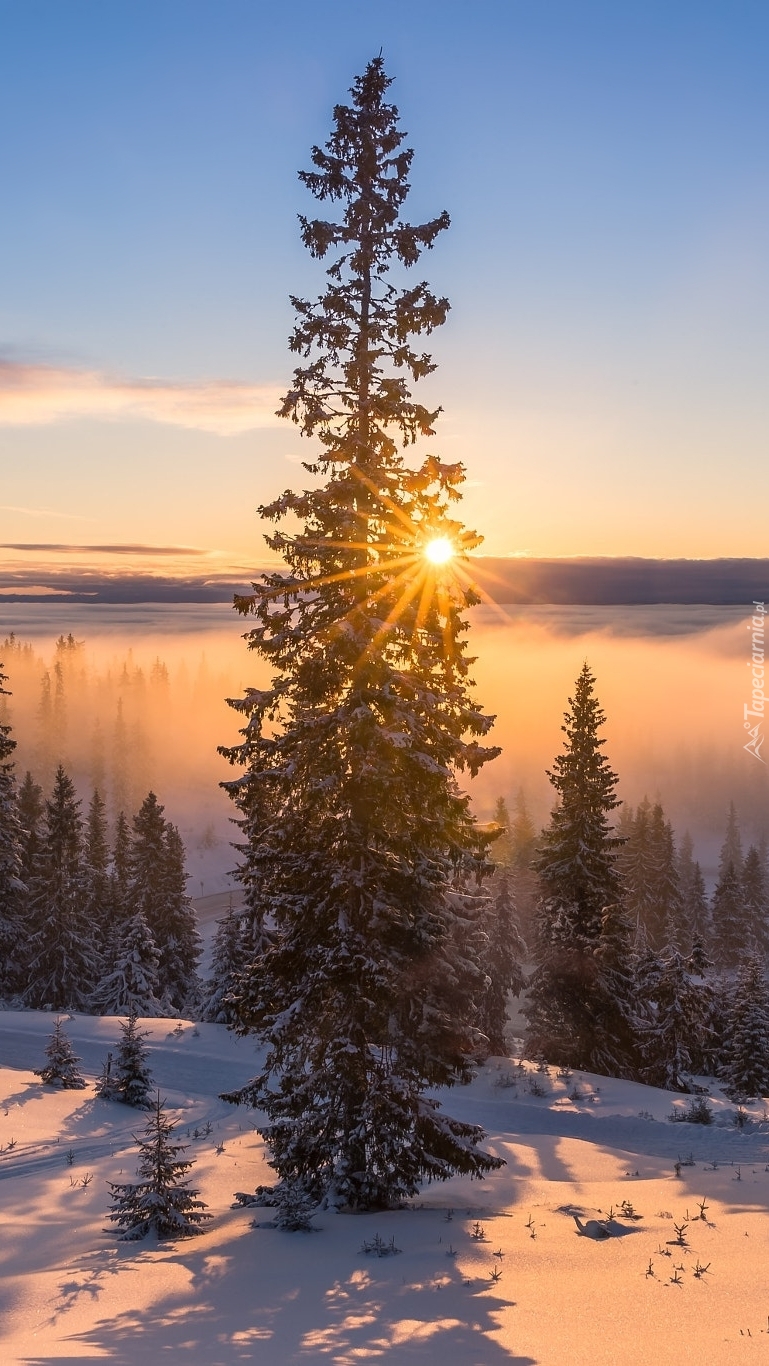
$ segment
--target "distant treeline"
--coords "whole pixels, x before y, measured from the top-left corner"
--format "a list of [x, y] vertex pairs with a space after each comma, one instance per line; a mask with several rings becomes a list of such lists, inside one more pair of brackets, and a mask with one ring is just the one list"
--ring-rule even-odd
[[[756, 948], [769, 962], [769, 840], [765, 834], [745, 852], [735, 805], [729, 805], [715, 889], [709, 897], [700, 865], [694, 857], [693, 840], [687, 830], [678, 838], [659, 801], [652, 803], [645, 797], [635, 809], [623, 803], [616, 825], [616, 864], [621, 880], [624, 908], [634, 924], [637, 942], [658, 952], [673, 950], [689, 955], [695, 943], [720, 968], [733, 969], [750, 948]], [[494, 822], [501, 833], [491, 847], [491, 857], [509, 874], [524, 937], [533, 946], [537, 935], [537, 907], [543, 893], [535, 869], [540, 850], [538, 834], [529, 814], [524, 792], [520, 790], [512, 803], [501, 797], [497, 803]]]
[[[189, 809], [189, 793], [194, 792], [197, 818], [219, 798], [217, 779], [227, 771], [215, 752], [229, 718], [223, 698], [230, 684], [226, 675], [211, 670], [203, 658], [192, 669], [183, 662], [172, 670], [159, 656], [142, 668], [130, 649], [117, 650], [113, 658], [105, 662], [103, 641], [98, 664], [85, 644], [69, 633], [58, 636], [51, 655], [44, 656], [34, 646], [11, 635], [0, 644], [0, 655], [9, 678], [9, 693], [0, 697], [0, 720], [12, 724], [17, 747], [16, 771], [30, 770], [45, 792], [49, 791], [59, 764], [64, 767], [82, 798], [97, 789], [105, 804], [108, 823], [113, 830], [119, 813], [136, 810], [148, 790], [162, 788], [176, 808]], [[216, 838], [208, 820], [202, 820], [200, 840]], [[226, 822], [224, 798], [218, 803]]]

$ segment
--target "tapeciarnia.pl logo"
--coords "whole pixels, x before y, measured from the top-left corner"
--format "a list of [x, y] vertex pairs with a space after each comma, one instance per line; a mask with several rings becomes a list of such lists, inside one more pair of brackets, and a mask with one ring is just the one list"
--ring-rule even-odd
[[761, 730], [765, 714], [765, 644], [764, 625], [766, 610], [764, 602], [753, 602], [754, 614], [746, 627], [752, 634], [751, 647], [751, 656], [746, 665], [752, 670], [751, 685], [751, 701], [744, 703], [743, 710], [744, 729], [749, 733], [750, 738], [743, 748], [764, 764], [760, 751], [765, 737]]

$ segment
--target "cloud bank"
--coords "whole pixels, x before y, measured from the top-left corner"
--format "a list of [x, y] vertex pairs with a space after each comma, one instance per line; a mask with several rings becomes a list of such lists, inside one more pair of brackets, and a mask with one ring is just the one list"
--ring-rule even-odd
[[[638, 607], [659, 605], [748, 606], [755, 601], [769, 601], [769, 559], [662, 560], [658, 559], [606, 558], [546, 560], [473, 557], [470, 563], [472, 577], [486, 601], [509, 607], [525, 606]], [[80, 546], [49, 543], [7, 543], [1, 550], [22, 552], [31, 559], [8, 559], [0, 567], [0, 596], [5, 600], [49, 595], [53, 590], [74, 600], [108, 603], [176, 602], [199, 603], [231, 602], [233, 593], [249, 593], [251, 584], [266, 566], [234, 563], [221, 554], [182, 547], [135, 545]], [[123, 557], [123, 563], [114, 567], [96, 561], [105, 556]], [[54, 564], [44, 558], [50, 551], [62, 557]], [[154, 556], [164, 563], [153, 569], [146, 562]], [[94, 552], [94, 563], [82, 563], [87, 552]], [[130, 565], [130, 556], [138, 557], [141, 566]], [[174, 573], [167, 562], [177, 559]]]
[[228, 436], [280, 424], [275, 412], [282, 396], [278, 387], [221, 379], [170, 382], [154, 378], [121, 378], [93, 371], [0, 359], [0, 426], [41, 426], [74, 419], [125, 420], [146, 420]]

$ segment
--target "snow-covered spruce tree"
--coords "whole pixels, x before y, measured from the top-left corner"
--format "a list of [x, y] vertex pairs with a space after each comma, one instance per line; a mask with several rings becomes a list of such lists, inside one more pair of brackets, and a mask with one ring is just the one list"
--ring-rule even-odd
[[198, 1011], [200, 984], [197, 974], [197, 966], [202, 949], [192, 902], [186, 890], [187, 875], [184, 844], [178, 829], [172, 822], [166, 822], [165, 839], [165, 857], [163, 870], [164, 910], [162, 919], [155, 931], [160, 957], [160, 988], [176, 1011]]
[[238, 1018], [236, 1009], [230, 997], [236, 982], [236, 976], [245, 963], [253, 963], [256, 955], [244, 953], [243, 938], [243, 925], [241, 917], [230, 905], [226, 917], [219, 921], [213, 943], [211, 978], [206, 982], [202, 1000], [201, 1017], [205, 1021], [235, 1026]]
[[743, 863], [743, 851], [740, 827], [734, 803], [730, 801], [727, 818], [724, 841], [719, 855], [719, 878], [723, 877], [730, 863], [739, 877], [742, 873]]
[[754, 945], [759, 954], [765, 959], [769, 956], [769, 889], [760, 854], [756, 846], [752, 845], [749, 849], [744, 861], [741, 878], [742, 895], [746, 921], [747, 940]]
[[138, 1016], [155, 1016], [167, 1014], [169, 1007], [160, 999], [159, 954], [142, 912], [138, 911], [115, 931], [114, 947], [109, 956], [107, 969], [95, 989], [90, 999], [91, 1008], [101, 1014], [112, 1015], [135, 1012]]
[[80, 1060], [74, 1053], [69, 1039], [65, 1032], [61, 1018], [57, 1018], [53, 1031], [45, 1050], [48, 1061], [42, 1068], [34, 1070], [45, 1084], [59, 1084], [62, 1089], [83, 1089], [86, 1084], [77, 1066]]
[[769, 1096], [769, 984], [766, 979], [762, 957], [755, 953], [747, 958], [741, 967], [727, 1013], [727, 1037], [723, 1055], [722, 1076], [730, 1095], [736, 1100]]
[[736, 968], [749, 949], [748, 928], [741, 877], [733, 863], [727, 862], [714, 891], [712, 901], [712, 953], [718, 969], [728, 970]]
[[[479, 965], [468, 978], [457, 968], [454, 889], [485, 868], [485, 843], [456, 779], [458, 769], [474, 774], [495, 752], [479, 744], [492, 722], [471, 698], [461, 608], [477, 599], [463, 584], [462, 553], [480, 542], [449, 515], [464, 471], [429, 454], [411, 469], [398, 447], [432, 435], [436, 415], [411, 399], [409, 385], [435, 366], [410, 340], [443, 323], [449, 306], [422, 281], [402, 289], [389, 273], [413, 266], [448, 222], [447, 213], [417, 227], [400, 220], [413, 153], [404, 149], [381, 58], [376, 58], [352, 87], [352, 103], [335, 107], [333, 134], [300, 178], [316, 198], [342, 207], [338, 221], [301, 219], [303, 241], [314, 257], [333, 256], [325, 291], [315, 303], [293, 299], [298, 319], [290, 346], [302, 359], [281, 411], [317, 444], [309, 469], [317, 485], [304, 493], [287, 492], [260, 513], [273, 523], [289, 518], [299, 529], [273, 532], [266, 542], [287, 561], [288, 572], [267, 574], [236, 606], [256, 619], [248, 644], [273, 667], [272, 684], [233, 703], [245, 720], [242, 743], [223, 752], [246, 773], [227, 785], [239, 808], [243, 838], [242, 880], [257, 893], [276, 935], [272, 946], [240, 980], [237, 1005], [243, 1031], [256, 1030], [268, 1045], [264, 1074], [241, 1093], [267, 1112], [262, 1128], [283, 1186], [356, 1208], [390, 1206], [415, 1192], [421, 1180], [487, 1172], [500, 1162], [480, 1149], [481, 1129], [449, 1118], [425, 1090], [466, 1078], [476, 1038], [470, 1023]], [[425, 552], [435, 540], [454, 547], [458, 568], [437, 566]]]
[[120, 1240], [139, 1240], [152, 1231], [161, 1239], [183, 1238], [203, 1233], [202, 1223], [212, 1217], [207, 1211], [205, 1203], [197, 1198], [199, 1191], [191, 1187], [186, 1175], [194, 1163], [178, 1158], [185, 1146], [173, 1142], [174, 1125], [168, 1118], [158, 1092], [145, 1128], [143, 1141], [137, 1137], [139, 1145], [138, 1183], [109, 1183], [114, 1205], [108, 1216], [120, 1228]]
[[498, 880], [495, 895], [487, 904], [482, 924], [488, 938], [481, 964], [488, 982], [480, 1006], [478, 1024], [487, 1039], [490, 1053], [501, 1056], [507, 1053], [506, 1034], [508, 995], [521, 995], [527, 981], [521, 967], [527, 956], [527, 949], [519, 929], [511, 889], [509, 872], [503, 871]]
[[637, 924], [644, 926], [648, 943], [653, 948], [664, 950], [670, 943], [689, 949], [688, 928], [684, 920], [678, 862], [672, 826], [666, 819], [661, 803], [651, 804], [645, 796], [633, 815], [628, 812], [618, 824], [618, 832], [626, 841], [618, 853], [617, 865], [622, 879], [626, 908]]
[[138, 1028], [138, 1020], [136, 1012], [132, 1011], [126, 1020], [120, 1022], [122, 1035], [114, 1061], [112, 1072], [117, 1098], [124, 1103], [137, 1108], [149, 1108], [149, 1097], [152, 1081], [151, 1073], [147, 1063], [147, 1050], [144, 1040], [149, 1036]]
[[[601, 748], [605, 742], [598, 732], [606, 718], [594, 694], [594, 678], [586, 662], [580, 673], [561, 728], [566, 737], [564, 752], [555, 758], [553, 771], [547, 774], [560, 799], [540, 840], [540, 849], [535, 863], [541, 886], [536, 963], [525, 1012], [529, 1023], [526, 1045], [531, 1055], [542, 1055], [552, 1062], [586, 1069], [606, 1063], [607, 1038], [604, 1017], [608, 1005], [607, 986], [602, 979], [600, 946], [605, 910], [621, 901], [621, 888], [617, 865], [618, 840], [611, 832], [607, 816], [621, 804], [615, 794], [617, 778]], [[632, 1075], [632, 1059], [625, 1054], [618, 1034], [612, 1071]], [[632, 1001], [616, 1005], [631, 1015]]]
[[686, 928], [689, 946], [693, 949], [695, 944], [699, 944], [701, 950], [706, 951], [712, 940], [712, 927], [710, 909], [704, 880], [699, 862], [694, 859], [692, 838], [687, 830], [681, 838], [678, 854], [678, 877], [681, 894], [681, 906], [682, 922]]
[[121, 810], [116, 817], [110, 864], [109, 884], [110, 922], [113, 934], [113, 943], [117, 943], [117, 932], [131, 919], [131, 904], [129, 900], [130, 857], [131, 847], [131, 831], [125, 813]]
[[105, 804], [98, 790], [94, 790], [89, 805], [84, 834], [83, 859], [87, 916], [92, 929], [94, 943], [102, 957], [106, 954], [111, 937], [112, 923], [109, 869], [109, 853]]
[[[539, 880], [533, 865], [537, 854], [538, 834], [528, 810], [524, 789], [520, 788], [515, 796], [513, 813], [510, 828], [510, 839], [512, 848], [511, 877], [511, 889], [515, 900], [516, 912], [522, 936], [527, 944], [532, 944], [536, 936], [536, 924], [539, 895]], [[496, 858], [496, 847], [492, 846], [491, 856]]]
[[641, 1075], [647, 1083], [666, 1089], [691, 1091], [691, 1074], [700, 1071], [712, 1058], [710, 1031], [714, 1006], [712, 990], [708, 982], [694, 981], [686, 963], [676, 949], [658, 960], [659, 967], [652, 981], [647, 968], [642, 999], [643, 1015], [639, 1030], [641, 1049], [644, 1059]]
[[150, 791], [133, 820], [133, 837], [129, 853], [126, 898], [133, 919], [140, 912], [155, 944], [158, 954], [158, 993], [168, 1004], [168, 1009], [179, 1011], [197, 986], [196, 967], [200, 952], [200, 944], [191, 903], [185, 892], [184, 850], [178, 831], [164, 818], [163, 809], [154, 793]]
[[[10, 724], [0, 720], [0, 996], [14, 990], [19, 980], [20, 898], [26, 890], [22, 877], [22, 833], [19, 815], [13, 756], [16, 745]], [[0, 694], [4, 697], [10, 695], [4, 685], [8, 680], [0, 664]]]
[[21, 828], [22, 859], [21, 878], [28, 887], [38, 866], [44, 821], [45, 806], [42, 788], [34, 779], [31, 773], [27, 771], [18, 791], [18, 811]]
[[661, 803], [657, 802], [652, 808], [649, 828], [651, 855], [649, 897], [654, 918], [646, 925], [651, 942], [661, 948], [674, 946], [678, 949], [689, 948], [682, 916], [682, 900], [678, 877], [676, 846], [671, 823], [666, 820]]
[[97, 979], [99, 960], [86, 910], [86, 885], [83, 867], [80, 805], [71, 779], [60, 765], [56, 773], [52, 795], [45, 804], [45, 824], [37, 871], [30, 880], [30, 906], [31, 930], [28, 948], [28, 982], [24, 995], [29, 1004], [36, 1007], [84, 1008]]
[[512, 863], [513, 855], [512, 840], [510, 831], [511, 819], [507, 803], [504, 797], [500, 796], [496, 802], [492, 820], [497, 833], [493, 846], [493, 856], [495, 864], [498, 868], [508, 869]]

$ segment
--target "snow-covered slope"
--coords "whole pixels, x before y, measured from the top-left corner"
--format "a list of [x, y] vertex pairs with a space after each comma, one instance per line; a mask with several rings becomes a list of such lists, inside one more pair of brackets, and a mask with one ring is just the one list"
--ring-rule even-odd
[[[408, 1211], [354, 1216], [322, 1212], [315, 1234], [290, 1234], [268, 1229], [269, 1209], [231, 1208], [234, 1194], [271, 1179], [251, 1112], [218, 1101], [218, 1092], [244, 1082], [258, 1066], [253, 1045], [216, 1026], [146, 1020], [153, 1072], [196, 1162], [191, 1174], [215, 1217], [202, 1236], [178, 1244], [119, 1243], [108, 1221], [108, 1180], [132, 1180], [143, 1115], [84, 1091], [56, 1092], [34, 1077], [52, 1021], [45, 1013], [0, 1012], [0, 1303], [4, 1363], [107, 1360], [120, 1366], [143, 1362], [276, 1363], [441, 1362], [441, 1366], [667, 1364], [768, 1360], [769, 1126], [758, 1106], [742, 1131], [733, 1124], [734, 1107], [714, 1092], [712, 1126], [670, 1123], [672, 1106], [687, 1101], [653, 1089], [596, 1077], [541, 1075], [507, 1060], [491, 1060], [472, 1085], [441, 1097], [450, 1113], [480, 1121], [509, 1165], [488, 1180], [428, 1187]], [[66, 1030], [92, 1078], [120, 1033], [115, 1020], [76, 1016], [66, 1019]], [[378, 1238], [399, 1250], [384, 1257], [361, 1250]]]

